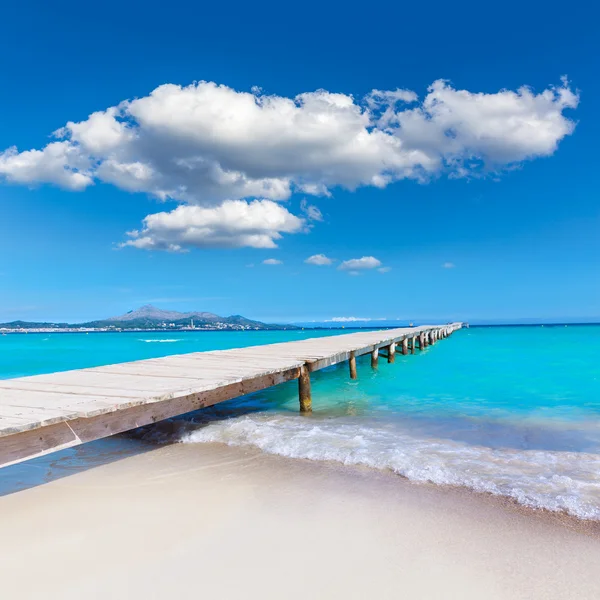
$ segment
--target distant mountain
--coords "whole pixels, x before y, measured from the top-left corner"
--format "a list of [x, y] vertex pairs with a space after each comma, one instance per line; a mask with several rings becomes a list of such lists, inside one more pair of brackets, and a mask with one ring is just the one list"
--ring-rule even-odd
[[238, 330], [251, 329], [267, 330], [290, 329], [297, 329], [292, 325], [265, 324], [261, 322], [248, 319], [240, 315], [235, 315], [224, 317], [208, 312], [181, 312], [161, 309], [150, 305], [145, 305], [136, 310], [132, 310], [122, 315], [100, 320], [77, 324], [57, 323], [35, 323], [20, 321], [15, 321], [11, 323], [0, 323], [0, 328], [9, 329], [56, 329], [79, 328], [102, 329], [152, 329], [163, 330], [188, 328], [202, 329]]
[[205, 321], [218, 321], [224, 318], [213, 313], [205, 312], [182, 312], [160, 309], [151, 305], [145, 305], [136, 310], [132, 310], [123, 315], [106, 319], [104, 321], [119, 322], [130, 321], [142, 319], [142, 320], [161, 321], [174, 321], [186, 319], [199, 319]]

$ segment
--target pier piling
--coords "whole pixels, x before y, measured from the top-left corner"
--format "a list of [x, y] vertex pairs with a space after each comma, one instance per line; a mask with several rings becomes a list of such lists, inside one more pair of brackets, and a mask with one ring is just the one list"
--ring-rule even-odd
[[371, 355], [371, 367], [375, 369], [378, 367], [378, 360], [379, 350], [377, 347], [372, 350]]
[[404, 338], [401, 343], [402, 344], [402, 348], [401, 351], [402, 355], [407, 355], [408, 353], [408, 338]]
[[393, 341], [388, 348], [388, 353], [387, 362], [390, 363], [395, 363], [396, 345]]
[[303, 365], [300, 369], [300, 375], [298, 381], [299, 387], [299, 391], [300, 413], [308, 413], [312, 412], [312, 405], [311, 386], [310, 373], [306, 365]]
[[349, 361], [350, 379], [356, 381], [357, 377], [356, 356], [354, 351], [351, 351], [350, 354]]

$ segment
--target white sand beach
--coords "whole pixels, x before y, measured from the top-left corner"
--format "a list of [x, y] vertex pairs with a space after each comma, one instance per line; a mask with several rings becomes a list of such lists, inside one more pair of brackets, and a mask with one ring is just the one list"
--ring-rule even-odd
[[8, 599], [42, 598], [133, 599], [175, 598], [352, 599], [373, 598], [448, 599], [591, 599], [600, 597], [600, 538], [597, 525], [539, 511], [526, 510], [506, 501], [461, 490], [411, 483], [397, 476], [367, 469], [289, 459], [217, 444], [175, 444], [101, 466], [0, 498], [0, 561], [2, 596]]

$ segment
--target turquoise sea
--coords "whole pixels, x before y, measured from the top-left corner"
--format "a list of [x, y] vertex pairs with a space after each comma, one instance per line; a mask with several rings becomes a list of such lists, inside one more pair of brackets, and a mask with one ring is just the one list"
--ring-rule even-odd
[[[415, 481], [465, 486], [475, 490], [512, 497], [522, 504], [570, 513], [581, 518], [600, 519], [600, 326], [553, 326], [467, 328], [413, 356], [398, 356], [394, 365], [381, 360], [378, 370], [372, 370], [367, 357], [359, 359], [359, 380], [349, 381], [346, 363], [313, 374], [313, 416], [299, 416], [295, 381], [179, 418], [174, 426], [145, 428], [139, 436], [124, 435], [0, 470], [0, 493], [7, 492], [160, 443], [176, 441], [186, 443], [222, 442], [233, 445], [257, 447], [265, 452], [320, 461], [327, 460], [388, 470]], [[82, 334], [33, 334], [0, 336], [0, 379], [196, 351], [237, 347], [343, 333], [340, 329], [327, 331], [138, 333]]]

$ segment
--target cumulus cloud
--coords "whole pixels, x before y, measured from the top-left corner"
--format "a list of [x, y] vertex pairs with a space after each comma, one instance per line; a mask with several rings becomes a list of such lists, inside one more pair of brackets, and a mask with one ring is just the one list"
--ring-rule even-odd
[[319, 266], [325, 266], [333, 264], [333, 259], [330, 258], [323, 254], [317, 254], [309, 257], [304, 261], [307, 264]]
[[267, 259], [263, 261], [262, 260], [262, 264], [275, 266], [276, 265], [280, 265], [284, 263], [280, 260], [273, 258], [269, 259]]
[[381, 261], [372, 256], [365, 256], [361, 258], [350, 259], [342, 262], [338, 268], [341, 270], [345, 270], [350, 272], [352, 275], [362, 270], [374, 269], [382, 266]]
[[144, 218], [142, 231], [135, 230], [127, 233], [131, 239], [122, 244], [142, 249], [180, 251], [190, 247], [236, 247], [273, 248], [277, 247], [276, 240], [280, 239], [283, 233], [297, 233], [304, 228], [304, 220], [292, 214], [279, 204], [268, 200], [256, 200], [249, 202], [242, 200], [229, 200], [216, 207], [205, 207], [193, 205], [182, 205], [171, 211], [152, 214]]
[[285, 227], [241, 228], [238, 242], [230, 218], [231, 202], [281, 202], [298, 192], [312, 196], [330, 196], [332, 189], [340, 186], [352, 190], [360, 186], [386, 187], [389, 183], [407, 178], [425, 182], [436, 176], [466, 177], [501, 171], [529, 159], [554, 154], [561, 139], [573, 132], [575, 124], [564, 112], [577, 106], [579, 98], [564, 78], [560, 84], [537, 93], [527, 87], [490, 93], [455, 89], [447, 80], [434, 81], [421, 101], [414, 90], [374, 90], [359, 100], [348, 94], [319, 90], [290, 97], [264, 94], [257, 86], [247, 92], [204, 81], [185, 86], [170, 84], [161, 85], [148, 95], [93, 113], [81, 122], [69, 122], [54, 134], [58, 138], [41, 149], [20, 151], [13, 147], [0, 153], [0, 176], [9, 182], [30, 185], [49, 183], [74, 191], [83, 190], [97, 181], [182, 204], [178, 209], [146, 217], [141, 232], [134, 232], [126, 245], [145, 248], [170, 249], [227, 245], [272, 247], [281, 234], [308, 230], [297, 222], [323, 220], [318, 207], [305, 201], [301, 207], [303, 218], [285, 211]]
[[15, 183], [32, 184], [41, 182], [52, 183], [73, 191], [83, 190], [94, 182], [90, 170], [91, 160], [79, 151], [81, 150], [68, 141], [50, 143], [41, 150], [31, 150], [20, 152], [13, 146], [0, 154], [0, 175], [4, 175], [7, 181]]

